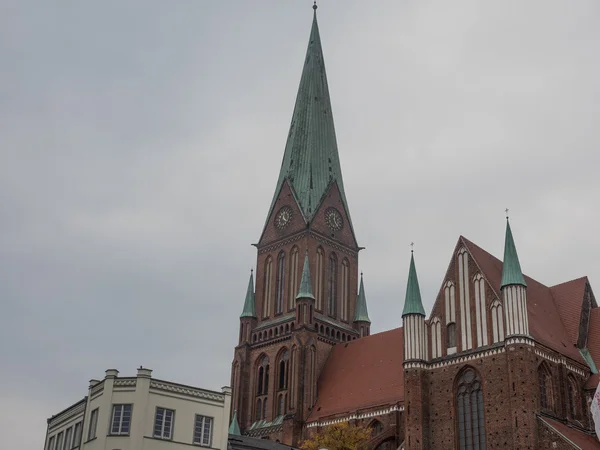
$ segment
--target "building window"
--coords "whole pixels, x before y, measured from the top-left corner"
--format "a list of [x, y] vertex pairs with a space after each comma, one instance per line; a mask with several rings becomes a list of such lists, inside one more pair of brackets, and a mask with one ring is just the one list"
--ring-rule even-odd
[[153, 436], [158, 438], [167, 439], [172, 439], [172, 434], [174, 418], [174, 410], [164, 408], [160, 407], [157, 407], [156, 412], [154, 426], [154, 432]]
[[257, 401], [256, 420], [265, 419], [266, 417], [266, 410], [268, 397], [270, 368], [269, 359], [265, 354], [259, 360], [259, 364], [257, 370], [256, 385]]
[[259, 398], [256, 403], [255, 420], [259, 420], [262, 419], [262, 402], [261, 398]]
[[51, 437], [50, 437], [48, 441], [47, 450], [55, 450], [54, 443], [55, 445], [55, 437], [53, 436]]
[[458, 384], [457, 397], [457, 411], [458, 427], [459, 449], [463, 450], [470, 449], [476, 449], [485, 450], [486, 446], [483, 394], [482, 392], [481, 381], [477, 373], [473, 369], [467, 368], [460, 376]]
[[275, 313], [280, 315], [283, 311], [284, 300], [285, 284], [285, 252], [280, 252], [278, 259], [277, 265], [276, 288], [276, 304]]
[[478, 346], [488, 346], [487, 318], [486, 315], [487, 307], [486, 309], [485, 284], [485, 280], [482, 275], [478, 273], [474, 278], [475, 304], [477, 339]]
[[272, 260], [271, 256], [268, 256], [265, 263], [264, 275], [264, 279], [263, 308], [263, 318], [267, 318], [270, 313], [270, 307], [272, 296]]
[[288, 383], [289, 361], [289, 354], [287, 350], [280, 356], [278, 367], [279, 371], [278, 378], [278, 389], [283, 390], [288, 388]]
[[114, 404], [113, 408], [111, 424], [111, 428], [110, 435], [128, 435], [130, 431], [131, 420], [132, 416], [132, 404]]
[[299, 252], [297, 247], [293, 247], [290, 254], [289, 284], [289, 294], [288, 292], [289, 304], [288, 309], [292, 311], [295, 307], [295, 298], [298, 293], [299, 286], [298, 279], [298, 262]]
[[197, 414], [195, 419], [194, 434], [194, 439], [193, 443], [198, 444], [204, 446], [211, 446], [212, 435], [212, 431], [213, 419], [209, 417], [198, 415]]
[[373, 438], [374, 437], [381, 434], [384, 430], [384, 426], [380, 421], [376, 420], [374, 420], [371, 424], [370, 426], [372, 434]]
[[453, 322], [456, 322], [455, 292], [455, 287], [453, 281], [448, 281], [445, 285], [444, 289], [445, 297], [446, 324]]
[[72, 426], [65, 431], [65, 439], [64, 443], [63, 450], [68, 450], [72, 448], [72, 430], [73, 432]]
[[90, 440], [96, 438], [96, 434], [98, 417], [98, 407], [91, 412], [90, 418], [90, 422], [88, 432], [88, 440]]
[[461, 350], [464, 351], [472, 348], [471, 318], [470, 287], [468, 255], [467, 250], [463, 248], [459, 250], [458, 259], [459, 281], [460, 310], [461, 336]]
[[454, 323], [449, 323], [447, 326], [447, 353], [450, 354], [456, 353], [456, 324]]
[[82, 422], [79, 422], [74, 425], [74, 429], [72, 447], [75, 448], [80, 446], [81, 442]]
[[62, 450], [63, 442], [63, 432], [61, 432], [57, 434], [56, 443], [56, 450]]
[[567, 378], [568, 382], [568, 391], [569, 407], [571, 418], [576, 420], [580, 419], [580, 402], [579, 389], [576, 380], [569, 374]]
[[336, 317], [337, 301], [337, 256], [332, 252], [329, 258], [328, 281], [328, 289], [327, 310], [327, 314], [332, 317]]
[[553, 411], [553, 399], [554, 399], [552, 378], [551, 373], [547, 365], [544, 362], [539, 365], [538, 370], [538, 374], [540, 393], [540, 403], [541, 409], [548, 411]]
[[285, 406], [285, 394], [281, 393], [283, 394], [279, 394], [278, 401], [278, 412], [277, 410], [278, 416], [284, 415], [286, 413]]
[[323, 290], [323, 282], [324, 278], [323, 274], [324, 270], [324, 252], [322, 248], [318, 246], [317, 250], [316, 273], [316, 308], [319, 312], [323, 310], [322, 302]]

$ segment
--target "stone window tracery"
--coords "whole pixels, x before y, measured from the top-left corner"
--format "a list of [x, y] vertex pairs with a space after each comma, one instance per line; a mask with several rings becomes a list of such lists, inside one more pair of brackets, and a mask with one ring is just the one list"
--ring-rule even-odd
[[483, 395], [481, 380], [477, 372], [473, 368], [468, 368], [459, 375], [457, 386], [457, 420], [458, 438], [459, 450], [465, 450], [469, 449], [476, 450], [485, 450], [486, 446], [486, 442]]

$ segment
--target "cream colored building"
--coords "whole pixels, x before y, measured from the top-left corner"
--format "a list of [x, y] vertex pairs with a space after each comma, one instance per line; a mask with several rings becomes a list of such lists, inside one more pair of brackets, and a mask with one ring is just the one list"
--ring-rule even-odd
[[216, 449], [227, 449], [228, 432], [231, 403], [231, 388], [223, 387], [221, 393], [152, 378], [150, 369], [138, 368], [136, 377], [118, 377], [119, 372], [113, 369], [107, 370], [103, 380], [90, 380], [88, 395], [78, 402], [48, 419], [48, 427], [44, 450], [162, 450], [189, 450], [191, 445]]

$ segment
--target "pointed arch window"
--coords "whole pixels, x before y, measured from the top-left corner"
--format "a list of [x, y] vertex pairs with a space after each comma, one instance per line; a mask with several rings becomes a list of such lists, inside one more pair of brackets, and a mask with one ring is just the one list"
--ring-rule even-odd
[[315, 285], [316, 291], [315, 295], [316, 299], [316, 308], [319, 312], [323, 310], [323, 294], [324, 272], [324, 251], [322, 247], [317, 247], [316, 272], [316, 281]]
[[270, 308], [272, 297], [272, 258], [269, 254], [265, 262], [264, 274], [264, 278], [263, 309], [263, 318], [269, 317], [270, 313]]
[[275, 314], [282, 314], [283, 310], [284, 303], [285, 283], [285, 252], [279, 252], [277, 263], [276, 290], [276, 301]]
[[284, 390], [288, 389], [289, 379], [288, 381], [289, 375], [289, 353], [286, 349], [279, 358], [278, 367], [278, 390]]
[[470, 293], [469, 260], [466, 248], [461, 248], [458, 253], [459, 290], [460, 304], [460, 312], [461, 346], [461, 350], [464, 351], [473, 348], [472, 343], [471, 312]]
[[295, 298], [297, 294], [299, 289], [298, 270], [298, 262], [299, 252], [298, 247], [293, 247], [290, 253], [289, 283], [288, 302], [288, 310], [293, 310], [295, 307]]
[[545, 362], [542, 362], [538, 368], [538, 375], [540, 394], [540, 405], [541, 409], [550, 412], [552, 412], [554, 408], [553, 402], [554, 396], [554, 392], [551, 372], [549, 368]]
[[329, 257], [328, 276], [328, 287], [327, 310], [327, 314], [332, 317], [336, 318], [337, 308], [337, 257], [335, 253], [331, 253]]
[[474, 283], [475, 299], [476, 327], [477, 331], [477, 346], [488, 346], [488, 341], [487, 321], [486, 312], [487, 310], [486, 305], [486, 301], [485, 292], [486, 294], [485, 280], [482, 275], [479, 273], [475, 275], [473, 281]]
[[493, 343], [500, 342], [504, 340], [504, 335], [503, 312], [502, 305], [499, 300], [496, 299], [491, 306], [492, 327], [493, 335]]
[[269, 384], [269, 374], [270, 370], [269, 363], [269, 358], [264, 354], [260, 359], [257, 367], [256, 384], [256, 393], [257, 397], [256, 404], [256, 420], [265, 419], [266, 417], [266, 409], [268, 400]]
[[460, 450], [474, 449], [485, 450], [486, 446], [486, 440], [483, 396], [481, 380], [477, 372], [473, 368], [468, 368], [460, 374], [458, 379], [456, 396], [457, 406], [457, 418], [458, 440]]
[[373, 437], [374, 437], [383, 433], [384, 429], [384, 425], [379, 421], [375, 419], [370, 425], [371, 432]]
[[349, 283], [349, 275], [350, 271], [349, 266], [349, 262], [345, 257], [342, 262], [342, 274], [341, 297], [341, 319], [344, 321], [348, 321], [348, 313]]
[[447, 353], [448, 355], [456, 353], [456, 324], [453, 322], [448, 324], [446, 328], [447, 348]]

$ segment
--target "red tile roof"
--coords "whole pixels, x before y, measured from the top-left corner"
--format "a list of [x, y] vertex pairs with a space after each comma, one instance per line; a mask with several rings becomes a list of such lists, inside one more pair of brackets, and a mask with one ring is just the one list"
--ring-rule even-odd
[[579, 430], [575, 429], [555, 420], [545, 417], [539, 417], [539, 419], [556, 432], [574, 444], [579, 448], [583, 450], [600, 450], [600, 441], [594, 436], [585, 433]]
[[354, 412], [359, 409], [368, 408], [374, 406], [393, 404], [404, 400], [403, 383], [403, 332], [401, 327], [392, 330], [376, 334], [343, 344], [338, 344], [333, 348], [322, 372], [318, 384], [318, 396], [316, 404], [308, 420], [313, 421], [329, 416]]
[[578, 337], [581, 311], [583, 302], [587, 277], [583, 277], [578, 279], [570, 281], [551, 287], [550, 289], [553, 296], [562, 321], [571, 339], [571, 343], [576, 344]]
[[[530, 333], [539, 342], [564, 355], [587, 366], [571, 339], [562, 321], [550, 288], [525, 275], [527, 286], [527, 299]], [[492, 255], [467, 239], [461, 236], [462, 240], [466, 246], [497, 295], [499, 296], [502, 273], [502, 262]], [[583, 301], [583, 292], [581, 298]]]

